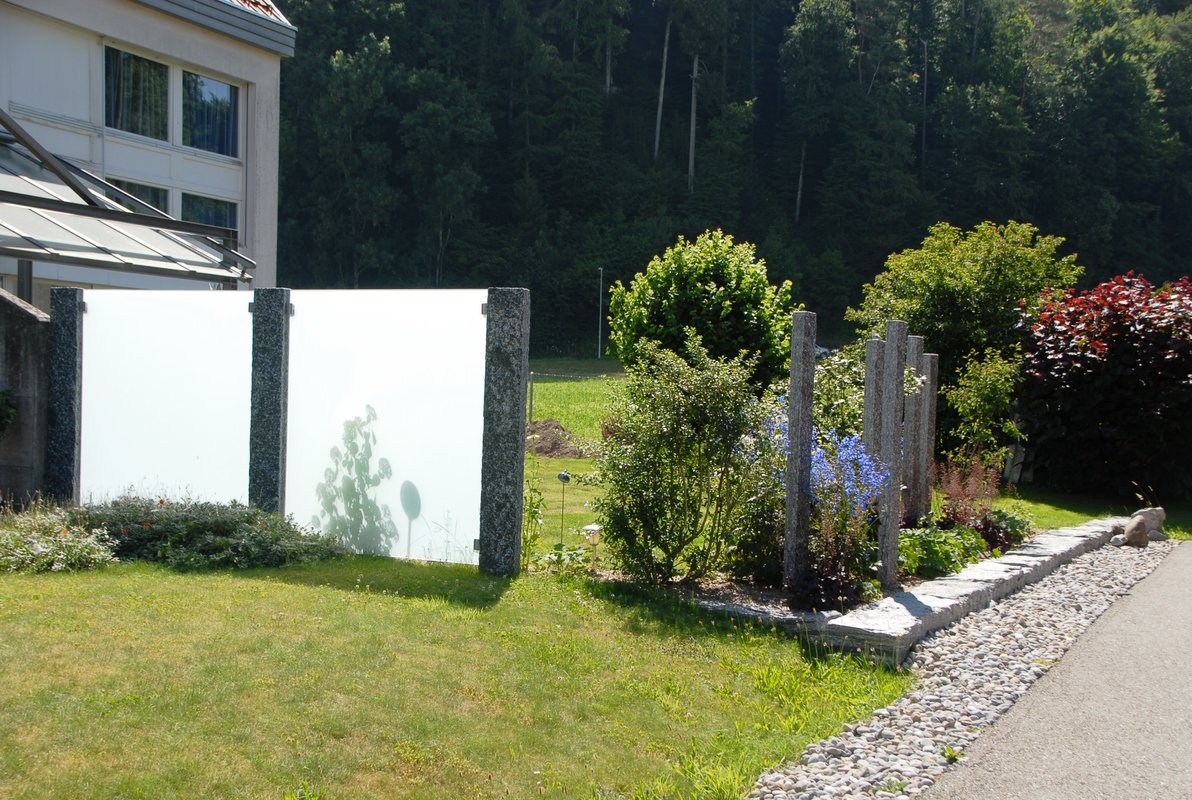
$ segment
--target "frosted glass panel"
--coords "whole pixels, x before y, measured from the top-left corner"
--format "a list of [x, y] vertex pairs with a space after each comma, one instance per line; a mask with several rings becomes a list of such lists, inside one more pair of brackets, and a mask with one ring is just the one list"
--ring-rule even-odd
[[251, 294], [238, 292], [173, 291], [85, 291], [84, 295], [81, 448], [80, 480], [82, 501], [103, 501], [131, 489], [144, 495], [247, 502], [251, 361]]
[[298, 522], [313, 525], [339, 538], [359, 552], [471, 564], [479, 560], [473, 545], [479, 530], [486, 324], [481, 309], [488, 291], [293, 291], [295, 317], [291, 317], [286, 508]]

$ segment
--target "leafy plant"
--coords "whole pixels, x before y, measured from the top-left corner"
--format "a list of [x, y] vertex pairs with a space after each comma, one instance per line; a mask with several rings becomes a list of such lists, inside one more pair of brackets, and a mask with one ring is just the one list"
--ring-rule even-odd
[[38, 502], [19, 514], [6, 510], [0, 517], [0, 571], [25, 572], [52, 572], [86, 570], [104, 566], [116, 562], [113, 539], [103, 526], [88, 528], [75, 523], [64, 510]]
[[522, 570], [528, 570], [535, 559], [544, 519], [545, 498], [542, 491], [541, 480], [537, 474], [538, 464], [537, 459], [532, 455], [527, 457], [527, 464], [524, 474], [523, 503], [523, 516], [522, 520], [520, 564]]
[[863, 426], [865, 370], [865, 343], [859, 340], [836, 350], [816, 362], [812, 411], [814, 425], [818, 431], [831, 431], [840, 436], [856, 436], [861, 434]]
[[901, 530], [899, 536], [899, 570], [901, 574], [932, 578], [955, 573], [970, 563], [974, 563], [984, 558], [987, 552], [985, 541], [979, 532], [962, 524], [945, 528], [935, 526]]
[[944, 747], [941, 753], [948, 763], [952, 764], [963, 758], [965, 754], [963, 750], [955, 748], [949, 745]]
[[1008, 357], [992, 348], [988, 348], [981, 354], [971, 353], [960, 371], [955, 384], [944, 389], [943, 393], [957, 421], [954, 433], [961, 446], [955, 457], [981, 460], [992, 466], [1002, 465], [1009, 450], [1009, 445], [1022, 439], [1022, 434], [1013, 418], [1017, 388], [1020, 382], [1021, 353], [1016, 347]]
[[593, 563], [592, 549], [589, 545], [583, 544], [575, 546], [568, 546], [562, 543], [554, 544], [553, 548], [535, 559], [534, 563], [541, 566], [548, 572], [569, 576], [574, 576], [586, 573]]
[[739, 357], [727, 361], [712, 358], [695, 334], [687, 341], [686, 360], [650, 341], [641, 343], [620, 395], [614, 402], [608, 437], [601, 446], [598, 471], [607, 490], [595, 505], [602, 518], [603, 536], [615, 561], [635, 578], [652, 582], [698, 578], [721, 566], [727, 549], [749, 524], [748, 508], [752, 490], [759, 484], [754, 472], [766, 466], [750, 456], [745, 440], [760, 429], [763, 412], [750, 381], [752, 360]]
[[372, 464], [376, 436], [370, 427], [376, 419], [375, 409], [366, 405], [366, 416], [353, 418], [344, 422], [342, 439], [343, 449], [333, 446], [330, 452], [331, 462], [316, 490], [321, 509], [312, 523], [343, 544], [359, 552], [388, 554], [398, 537], [398, 531], [388, 505], [378, 503], [371, 494], [382, 481], [392, 478], [392, 469], [387, 458], [378, 458], [375, 471]]
[[633, 364], [643, 355], [638, 346], [641, 341], [651, 341], [672, 352], [687, 353], [688, 331], [693, 329], [712, 358], [732, 359], [743, 353], [753, 355], [748, 370], [760, 396], [761, 390], [787, 376], [790, 352], [791, 286], [789, 280], [776, 287], [768, 282], [765, 262], [756, 259], [753, 244], [734, 244], [731, 237], [718, 230], [703, 233], [692, 243], [680, 237], [676, 244], [651, 261], [644, 273], [638, 273], [627, 288], [618, 281], [610, 290], [610, 349], [625, 366]]
[[295, 791], [286, 793], [283, 800], [325, 800], [325, 794], [321, 788], [317, 789], [313, 788], [304, 780]]
[[1153, 487], [1158, 494], [1179, 498], [1192, 497], [1192, 475], [1186, 468], [1187, 454], [1192, 446], [1192, 282], [1187, 278], [1157, 288], [1143, 277], [1129, 272], [1083, 292], [1070, 291], [1045, 303], [1030, 325], [1025, 352], [1021, 410], [1028, 439], [1034, 480], [1052, 488], [1133, 496], [1134, 484]]

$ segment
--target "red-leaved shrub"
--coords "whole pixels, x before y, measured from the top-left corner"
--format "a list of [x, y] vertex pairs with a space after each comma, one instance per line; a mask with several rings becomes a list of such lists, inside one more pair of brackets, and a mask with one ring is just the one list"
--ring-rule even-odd
[[1058, 489], [1131, 495], [1139, 488], [1153, 489], [1159, 498], [1192, 498], [1192, 470], [1188, 469], [1192, 440], [1192, 284], [1187, 277], [1159, 288], [1132, 272], [1081, 292], [1070, 291], [1045, 303], [1030, 327], [1026, 342], [1021, 407], [1035, 481]]

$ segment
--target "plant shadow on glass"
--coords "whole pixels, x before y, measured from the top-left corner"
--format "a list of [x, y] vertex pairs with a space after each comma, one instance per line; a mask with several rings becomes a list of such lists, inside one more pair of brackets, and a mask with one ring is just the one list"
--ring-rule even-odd
[[[342, 448], [334, 445], [330, 451], [331, 465], [324, 471], [324, 480], [317, 485], [316, 491], [321, 510], [310, 523], [347, 547], [358, 552], [389, 555], [400, 535], [388, 505], [377, 503], [375, 489], [394, 474], [387, 458], [378, 457], [374, 471], [373, 464], [374, 449], [377, 439], [371, 427], [377, 416], [372, 406], [366, 406], [365, 416], [346, 420], [343, 425]], [[403, 489], [403, 499], [407, 494], [417, 495], [417, 490], [410, 484], [411, 489]]]

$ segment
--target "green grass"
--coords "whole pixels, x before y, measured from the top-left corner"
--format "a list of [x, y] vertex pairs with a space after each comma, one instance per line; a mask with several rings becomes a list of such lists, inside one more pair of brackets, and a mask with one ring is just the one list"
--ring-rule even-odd
[[579, 437], [595, 442], [600, 440], [603, 420], [608, 416], [612, 393], [624, 376], [619, 363], [612, 359], [544, 359], [531, 362], [531, 420], [558, 419], [567, 430]]
[[759, 772], [906, 691], [911, 678], [848, 657], [816, 656], [783, 635], [701, 613], [685, 603], [617, 586], [540, 575], [498, 580], [468, 568], [356, 557], [313, 565], [242, 573], [177, 574], [151, 564], [125, 564], [90, 574], [0, 575], [0, 798], [280, 798], [305, 784], [328, 798], [740, 797]]
[[[531, 457], [527, 459], [527, 475], [537, 476], [544, 497], [543, 522], [541, 531], [539, 549], [548, 550], [560, 541], [560, 530], [565, 545], [574, 545], [584, 541], [581, 531], [585, 526], [597, 522], [597, 513], [592, 507], [592, 501], [602, 493], [598, 486], [584, 485], [578, 480], [581, 475], [594, 473], [595, 462], [589, 459], [560, 459]], [[566, 487], [558, 480], [558, 473], [566, 471], [574, 478]]]
[[[996, 505], [1021, 508], [1030, 516], [1038, 529], [1048, 529], [1081, 524], [1089, 520], [1112, 516], [1127, 515], [1139, 508], [1140, 504], [1136, 502], [1131, 504], [1116, 503], [1102, 499], [1059, 493], [1027, 485], [1020, 485], [1012, 496], [1003, 497]], [[1168, 517], [1163, 530], [1173, 539], [1192, 540], [1192, 503], [1164, 505]]]

